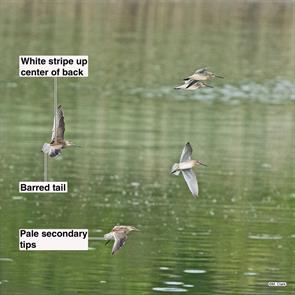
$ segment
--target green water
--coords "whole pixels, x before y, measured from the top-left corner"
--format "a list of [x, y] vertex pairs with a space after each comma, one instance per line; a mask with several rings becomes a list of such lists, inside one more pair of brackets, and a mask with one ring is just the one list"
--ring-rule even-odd
[[[194, 294], [294, 294], [295, 284], [295, 223], [295, 165], [295, 81], [295, 1], [42, 1], [8, 1], [0, 0], [0, 63], [1, 67], [0, 150], [0, 295], [21, 294], [90, 294], [115, 295], [187, 293]], [[81, 145], [81, 149], [64, 150], [61, 159], [50, 159], [48, 170], [49, 180], [69, 182], [69, 194], [19, 194], [18, 181], [38, 181], [43, 179], [43, 156], [39, 149], [51, 136], [53, 97], [53, 79], [27, 79], [18, 77], [18, 56], [26, 54], [76, 54], [89, 55], [89, 78], [62, 78], [58, 80], [58, 101], [64, 106], [67, 138]], [[89, 228], [89, 252], [19, 252], [18, 247], [18, 228]], [[195, 158], [209, 165], [197, 169], [200, 193], [198, 199], [193, 199], [183, 179], [169, 174], [171, 165], [178, 159], [183, 146], [188, 140], [192, 143]], [[184, 77], [205, 64], [226, 78], [212, 81], [213, 88], [188, 93], [174, 90]], [[111, 245], [106, 246], [100, 238], [116, 224], [132, 224], [142, 231], [130, 235], [125, 246], [115, 256], [111, 256]], [[267, 287], [269, 281], [285, 281], [288, 287]]]

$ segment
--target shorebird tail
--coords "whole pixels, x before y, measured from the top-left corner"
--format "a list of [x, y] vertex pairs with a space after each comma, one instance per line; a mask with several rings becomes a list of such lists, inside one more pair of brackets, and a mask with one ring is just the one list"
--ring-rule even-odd
[[171, 170], [171, 174], [178, 176], [180, 174], [180, 170], [178, 170], [179, 168], [179, 164], [175, 163], [175, 165], [174, 163]]
[[52, 158], [53, 157], [55, 157], [59, 155], [61, 151], [60, 149], [56, 149], [52, 147], [51, 146], [50, 144], [46, 143], [45, 142], [42, 148], [42, 152], [48, 155]]
[[50, 144], [46, 143], [44, 143], [42, 147], [41, 151], [46, 154], [49, 154], [50, 150]]

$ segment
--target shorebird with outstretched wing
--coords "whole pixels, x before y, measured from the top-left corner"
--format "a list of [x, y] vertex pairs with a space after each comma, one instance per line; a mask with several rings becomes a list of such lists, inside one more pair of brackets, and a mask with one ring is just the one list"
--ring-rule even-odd
[[125, 243], [127, 239], [127, 236], [130, 232], [135, 231], [139, 231], [139, 230], [132, 226], [130, 226], [118, 225], [113, 228], [111, 232], [104, 235], [104, 239], [107, 240], [106, 244], [107, 244], [112, 240], [114, 240], [114, 242], [112, 250], [112, 255], [114, 255]]
[[172, 167], [171, 172], [171, 174], [178, 175], [181, 171], [182, 173], [184, 178], [193, 196], [196, 197], [198, 196], [198, 185], [196, 176], [192, 168], [197, 165], [199, 165], [208, 166], [198, 160], [192, 160], [192, 148], [189, 142], [184, 146], [179, 163], [175, 163]]
[[54, 118], [51, 141], [50, 143], [44, 143], [43, 147], [42, 148], [42, 152], [49, 155], [50, 157], [54, 157], [58, 156], [61, 152], [61, 150], [68, 147], [75, 146], [72, 142], [64, 139], [65, 127], [63, 110], [61, 105], [59, 105], [56, 111], [56, 114]]

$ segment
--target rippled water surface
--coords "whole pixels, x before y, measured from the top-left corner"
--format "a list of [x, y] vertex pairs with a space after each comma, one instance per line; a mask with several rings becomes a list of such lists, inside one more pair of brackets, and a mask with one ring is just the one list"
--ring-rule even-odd
[[[0, 150], [0, 293], [5, 295], [16, 294], [91, 294], [116, 295], [185, 293], [192, 294], [294, 294], [295, 285], [295, 224], [295, 174], [295, 80], [295, 1], [154, 1], [32, 1], [8, 1], [0, 0], [1, 67]], [[52, 123], [53, 79], [27, 79], [18, 77], [18, 56], [24, 54], [89, 54], [89, 78], [62, 78], [58, 80], [58, 99], [65, 109], [66, 136], [83, 147], [65, 150], [60, 159], [50, 159], [48, 170], [49, 180], [69, 182], [69, 194], [18, 194], [18, 182], [43, 180], [43, 158], [39, 148], [49, 139]], [[18, 252], [18, 228], [89, 228], [89, 252]], [[195, 157], [209, 166], [197, 168], [200, 192], [198, 199], [192, 198], [182, 178], [169, 175], [170, 167], [178, 158], [183, 146], [188, 140], [192, 143]], [[177, 91], [172, 89], [197, 68], [206, 65], [226, 78], [211, 81], [212, 88], [193, 92]], [[117, 224], [131, 224], [141, 229], [129, 237], [125, 247], [115, 256], [111, 256], [111, 244], [105, 246], [102, 236]], [[287, 287], [268, 287], [268, 282], [287, 281]]]

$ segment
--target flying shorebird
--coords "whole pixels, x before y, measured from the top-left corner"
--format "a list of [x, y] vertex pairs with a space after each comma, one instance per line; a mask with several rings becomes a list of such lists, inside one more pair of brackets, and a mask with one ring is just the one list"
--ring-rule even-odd
[[203, 82], [191, 79], [187, 79], [189, 80], [185, 80], [183, 85], [178, 86], [173, 89], [175, 89], [194, 90], [206, 87], [214, 88], [213, 87]]
[[132, 226], [130, 226], [118, 225], [113, 228], [111, 232], [104, 235], [104, 239], [107, 240], [106, 244], [108, 244], [111, 240], [115, 240], [113, 246], [112, 251], [112, 255], [114, 255], [125, 243], [127, 239], [127, 235], [132, 231], [139, 231], [139, 230]]
[[[68, 147], [73, 146], [77, 146], [70, 141], [64, 140], [65, 125], [64, 120], [64, 115], [63, 110], [61, 105], [59, 105], [56, 111], [56, 115], [54, 118], [51, 141], [50, 143], [44, 143], [43, 147], [42, 148], [43, 153], [47, 154], [51, 157], [54, 157], [60, 154], [62, 149]], [[57, 119], [57, 124], [55, 127], [55, 122]]]
[[198, 196], [198, 185], [195, 173], [192, 169], [194, 166], [199, 165], [208, 166], [198, 160], [192, 160], [191, 155], [192, 157], [192, 148], [189, 142], [184, 146], [180, 159], [180, 162], [173, 165], [171, 170], [171, 174], [178, 175], [181, 171], [182, 173], [184, 178], [193, 196], [196, 197]]
[[217, 75], [214, 73], [207, 70], [209, 69], [205, 68], [203, 68], [196, 70], [192, 75], [184, 79], [185, 80], [190, 80], [203, 81], [210, 80], [216, 77], [219, 78], [225, 78], [222, 76]]

